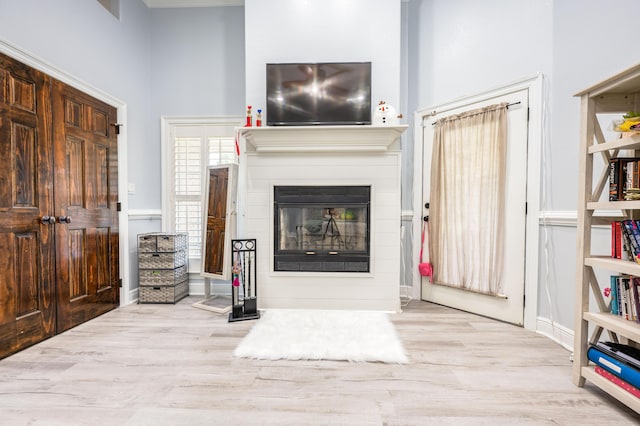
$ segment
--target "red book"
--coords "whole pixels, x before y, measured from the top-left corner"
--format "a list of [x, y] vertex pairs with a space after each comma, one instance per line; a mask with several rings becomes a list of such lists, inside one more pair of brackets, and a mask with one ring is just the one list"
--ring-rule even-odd
[[614, 258], [616, 257], [615, 249], [616, 245], [616, 229], [615, 223], [617, 222], [611, 222], [611, 257]]
[[595, 366], [595, 372], [599, 374], [635, 396], [640, 398], [640, 389], [639, 389], [620, 378], [598, 366]]
[[622, 238], [621, 223], [618, 221], [615, 222], [615, 258], [620, 259], [622, 258]]

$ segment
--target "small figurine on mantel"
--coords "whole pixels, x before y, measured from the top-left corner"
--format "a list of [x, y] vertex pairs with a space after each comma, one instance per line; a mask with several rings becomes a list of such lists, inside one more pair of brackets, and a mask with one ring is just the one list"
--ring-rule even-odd
[[253, 106], [249, 105], [247, 107], [246, 118], [246, 122], [245, 127], [252, 127], [253, 116], [252, 107]]
[[389, 105], [384, 101], [380, 101], [374, 112], [373, 121], [373, 126], [395, 125], [399, 125], [399, 119], [403, 117], [403, 115], [396, 112], [395, 108]]

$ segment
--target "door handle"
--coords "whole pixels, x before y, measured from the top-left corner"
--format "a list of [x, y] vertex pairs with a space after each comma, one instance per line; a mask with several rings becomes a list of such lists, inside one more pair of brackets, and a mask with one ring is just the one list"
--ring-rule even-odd
[[41, 218], [41, 223], [47, 225], [51, 225], [56, 223], [56, 220], [54, 216], [50, 216], [46, 215]]
[[[65, 223], [67, 224], [71, 223], [71, 217], [69, 216], [59, 216], [58, 219], [59, 223]], [[55, 222], [55, 219], [54, 220]]]

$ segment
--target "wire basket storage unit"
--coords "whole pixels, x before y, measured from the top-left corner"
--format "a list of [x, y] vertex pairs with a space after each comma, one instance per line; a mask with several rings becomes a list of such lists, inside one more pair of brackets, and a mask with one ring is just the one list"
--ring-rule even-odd
[[188, 233], [148, 233], [138, 235], [139, 303], [175, 303], [188, 295]]
[[232, 309], [229, 315], [229, 322], [261, 318], [257, 306], [256, 241], [256, 239], [231, 239], [232, 254], [231, 258], [232, 274]]

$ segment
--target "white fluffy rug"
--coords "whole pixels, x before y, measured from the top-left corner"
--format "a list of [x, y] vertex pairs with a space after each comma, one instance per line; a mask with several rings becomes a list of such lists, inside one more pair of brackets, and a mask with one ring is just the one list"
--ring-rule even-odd
[[262, 316], [235, 350], [234, 355], [238, 357], [273, 360], [281, 359], [300, 360], [344, 360], [360, 362], [364, 361], [394, 363], [408, 363], [407, 357], [393, 325], [386, 313], [362, 311], [312, 310], [296, 310], [284, 309], [263, 311]]

